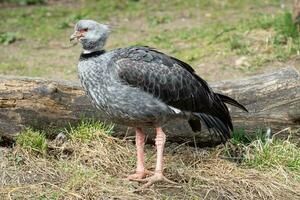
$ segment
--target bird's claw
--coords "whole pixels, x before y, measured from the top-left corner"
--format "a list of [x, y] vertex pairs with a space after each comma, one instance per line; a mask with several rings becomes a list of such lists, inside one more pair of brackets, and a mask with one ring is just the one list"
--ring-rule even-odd
[[172, 184], [177, 184], [176, 182], [172, 181], [167, 178], [161, 173], [156, 173], [152, 176], [144, 179], [137, 179], [133, 180], [136, 181], [146, 183], [140, 187], [136, 190], [134, 191], [136, 192], [140, 192], [147, 188], [155, 183], [160, 182], [166, 182]]
[[154, 173], [148, 170], [144, 170], [143, 172], [137, 172], [128, 176], [127, 176], [126, 180], [133, 181], [137, 181], [142, 180], [149, 175], [151, 175]]

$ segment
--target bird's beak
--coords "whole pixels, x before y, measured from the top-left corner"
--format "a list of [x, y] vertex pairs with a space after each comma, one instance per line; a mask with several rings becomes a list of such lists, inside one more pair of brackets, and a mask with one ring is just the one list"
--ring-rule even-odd
[[82, 36], [80, 32], [79, 31], [75, 31], [70, 37], [70, 42], [72, 42], [74, 40], [78, 41], [78, 39]]

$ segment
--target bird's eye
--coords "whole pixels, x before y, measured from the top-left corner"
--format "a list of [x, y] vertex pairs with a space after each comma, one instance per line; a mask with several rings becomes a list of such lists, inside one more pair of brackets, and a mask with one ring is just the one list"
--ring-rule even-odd
[[88, 30], [88, 28], [83, 28], [85, 29], [81, 29], [80, 32], [87, 32]]

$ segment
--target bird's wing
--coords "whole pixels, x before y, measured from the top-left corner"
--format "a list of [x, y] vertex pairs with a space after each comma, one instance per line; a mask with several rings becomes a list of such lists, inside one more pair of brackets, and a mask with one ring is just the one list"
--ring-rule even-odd
[[220, 97], [212, 91], [206, 82], [198, 76], [195, 73], [191, 66], [177, 59], [164, 54], [148, 47], [128, 47], [130, 48], [120, 49], [117, 56], [115, 58], [113, 63], [117, 65], [118, 75], [122, 82], [131, 86], [139, 88], [145, 92], [149, 93], [169, 105], [182, 111], [191, 111], [196, 118], [196, 119], [191, 118], [189, 122], [193, 130], [200, 131], [201, 127], [199, 119], [205, 123], [209, 130], [211, 129], [225, 141], [230, 137], [230, 129], [233, 130], [231, 119], [228, 109]]
[[122, 82], [131, 86], [139, 88], [144, 91], [163, 101], [168, 105], [184, 111], [203, 112], [212, 106], [214, 94], [203, 79], [196, 75], [194, 70], [187, 64], [175, 58], [168, 56], [149, 47], [129, 47], [131, 48], [121, 49], [119, 55], [115, 61], [117, 65], [119, 78], [120, 78]]

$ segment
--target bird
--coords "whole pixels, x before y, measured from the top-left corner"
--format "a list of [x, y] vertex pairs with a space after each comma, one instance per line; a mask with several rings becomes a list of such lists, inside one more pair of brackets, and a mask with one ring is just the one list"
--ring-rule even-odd
[[[70, 41], [81, 43], [83, 50], [79, 58], [78, 67], [78, 74], [81, 84], [94, 107], [96, 112], [101, 112], [108, 120], [118, 124], [126, 125], [135, 129], [135, 139], [137, 160], [135, 173], [128, 176], [126, 180], [144, 182], [140, 189], [144, 189], [157, 182], [163, 181], [174, 183], [163, 175], [163, 155], [166, 139], [166, 135], [161, 127], [170, 121], [177, 120], [186, 120], [194, 132], [201, 131], [201, 122], [206, 125], [210, 132], [220, 137], [223, 142], [229, 139], [233, 130], [231, 117], [228, 108], [225, 103], [230, 104], [248, 112], [246, 108], [235, 100], [225, 95], [213, 91], [206, 81], [196, 74], [195, 70], [188, 64], [176, 58], [161, 52], [154, 48], [147, 46], [131, 46], [114, 49], [109, 51], [105, 50], [105, 45], [111, 31], [109, 26], [89, 19], [82, 19], [77, 22], [74, 28], [74, 32], [70, 37]], [[156, 152], [156, 165], [153, 174], [145, 168], [145, 160], [144, 149], [146, 136], [145, 127], [150, 127], [155, 129], [156, 135], [155, 140]]]

